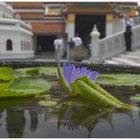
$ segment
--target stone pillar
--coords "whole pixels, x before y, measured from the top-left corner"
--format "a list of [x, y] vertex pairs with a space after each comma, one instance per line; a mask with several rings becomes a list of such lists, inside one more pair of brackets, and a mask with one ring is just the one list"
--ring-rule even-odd
[[97, 63], [100, 61], [99, 50], [98, 52], [99, 46], [98, 42], [99, 40], [100, 34], [97, 29], [96, 25], [95, 25], [90, 35], [91, 37], [91, 42], [90, 47], [91, 53], [90, 62], [93, 63]]
[[[67, 37], [67, 41], [69, 42], [71, 37], [72, 38], [73, 38], [75, 33], [75, 14], [68, 14], [67, 20], [66, 23], [67, 23], [66, 27]], [[70, 56], [70, 49], [68, 45], [67, 46], [67, 57], [69, 60]]]
[[66, 30], [68, 34], [68, 40], [70, 40], [70, 38], [73, 38], [75, 33], [75, 14], [68, 14], [67, 21], [67, 29]]
[[107, 15], [106, 18], [106, 36], [112, 35], [113, 33], [113, 16], [111, 15]]

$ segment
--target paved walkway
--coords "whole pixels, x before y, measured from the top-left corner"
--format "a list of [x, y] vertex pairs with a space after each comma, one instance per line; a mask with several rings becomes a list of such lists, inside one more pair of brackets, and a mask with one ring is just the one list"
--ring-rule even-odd
[[[125, 53], [120, 55], [116, 57], [111, 57], [113, 58], [109, 60], [105, 60], [104, 64], [120, 65], [136, 66], [139, 66], [140, 68], [140, 49], [136, 49], [138, 50], [135, 50], [131, 52], [125, 52]], [[53, 56], [49, 57], [48, 57], [44, 55], [39, 55], [41, 56], [36, 56], [34, 60], [36, 62], [51, 62], [55, 63], [55, 60]], [[88, 60], [84, 60], [80, 62], [82, 63], [86, 63], [90, 64], [91, 62]], [[66, 59], [61, 59], [61, 62], [68, 62], [68, 60]]]
[[[105, 60], [104, 64], [120, 65], [136, 66], [140, 67], [140, 49], [137, 49], [131, 52], [125, 52], [124, 54], [120, 54], [120, 55], [116, 57], [111, 57], [113, 58], [109, 60]], [[37, 62], [55, 62], [55, 61], [54, 57], [48, 58], [44, 56], [44, 57], [40, 55], [40, 56], [35, 57], [34, 61]], [[91, 62], [88, 60], [84, 60], [80, 62], [82, 63], [86, 63], [90, 64]], [[66, 62], [69, 60], [65, 59], [62, 59], [61, 62]]]
[[[50, 62], [55, 63], [56, 62], [54, 58], [55, 57], [54, 54], [45, 55], [47, 54], [43, 55], [45, 54], [41, 54], [39, 55], [35, 55], [35, 58], [33, 60], [36, 62]], [[84, 61], [80, 61], [82, 63], [90, 63], [90, 61], [88, 60], [82, 60]], [[68, 59], [61, 59], [61, 62], [68, 62]], [[78, 61], [72, 61], [71, 59], [71, 62], [78, 62]]]
[[[32, 61], [39, 62], [44, 62], [55, 63], [56, 62], [55, 59], [45, 58], [36, 58]], [[71, 59], [71, 62], [77, 62], [90, 64], [91, 62], [89, 60], [77, 61], [72, 61]], [[61, 59], [61, 62], [68, 62], [68, 59]]]
[[[131, 52], [125, 52], [125, 53], [120, 55], [116, 57], [111, 57], [113, 58], [109, 60], [105, 60], [104, 64], [120, 65], [129, 66], [136, 66], [140, 67], [140, 49], [136, 49], [138, 50], [135, 50]], [[26, 62], [44, 62], [42, 63], [46, 62], [56, 64], [55, 62], [56, 62], [53, 55], [49, 56], [45, 55], [36, 55], [35, 58], [31, 59], [20, 60], [14, 59], [16, 60], [0, 60], [2, 63], [2, 61], [5, 62], [21, 62], [19, 61]], [[80, 61], [81, 64], [82, 63], [88, 64], [92, 63], [88, 60], [82, 60], [84, 61]], [[61, 62], [68, 62], [68, 59], [61, 59]], [[75, 61], [74, 61], [70, 61], [73, 62], [80, 63]]]

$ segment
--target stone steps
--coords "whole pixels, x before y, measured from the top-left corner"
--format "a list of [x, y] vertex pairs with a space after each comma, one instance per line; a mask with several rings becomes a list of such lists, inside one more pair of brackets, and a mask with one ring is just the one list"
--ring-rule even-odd
[[137, 49], [137, 50], [130, 52], [125, 52], [125, 53], [120, 55], [116, 57], [112, 57], [111, 60], [105, 60], [104, 63], [107, 64], [122, 65], [138, 66], [140, 66], [140, 49]]
[[128, 60], [133, 61], [137, 63], [140, 63], [140, 54], [139, 56], [132, 54], [134, 55], [126, 55], [122, 54], [124, 55], [119, 55], [120, 58], [123, 58]]

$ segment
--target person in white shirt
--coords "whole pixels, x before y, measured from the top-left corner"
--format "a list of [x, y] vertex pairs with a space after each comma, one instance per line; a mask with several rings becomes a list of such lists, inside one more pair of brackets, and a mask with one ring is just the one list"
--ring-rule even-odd
[[76, 33], [74, 38], [72, 40], [74, 43], [75, 44], [74, 47], [81, 47], [81, 46], [83, 43], [81, 39], [82, 38], [80, 38], [78, 33]]
[[132, 33], [131, 29], [133, 25], [133, 22], [134, 24], [132, 17], [131, 19], [128, 15], [124, 15], [124, 17], [122, 21], [123, 23], [124, 36], [125, 40], [126, 47], [126, 51], [132, 51], [131, 47], [132, 45]]
[[132, 27], [134, 23], [133, 19], [131, 18], [126, 14], [125, 13], [123, 20], [122, 18], [123, 26], [123, 30], [126, 31], [126, 28], [128, 25]]
[[61, 35], [57, 35], [57, 37], [54, 41], [55, 53], [55, 59], [57, 63], [60, 63], [61, 56], [63, 51], [63, 41], [61, 37], [59, 36]]

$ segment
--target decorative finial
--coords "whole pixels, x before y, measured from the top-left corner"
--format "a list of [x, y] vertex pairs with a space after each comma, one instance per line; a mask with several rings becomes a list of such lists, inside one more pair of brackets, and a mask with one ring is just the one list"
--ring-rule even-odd
[[100, 34], [97, 28], [96, 23], [93, 27], [93, 29], [90, 35], [92, 36], [95, 35], [100, 36]]

